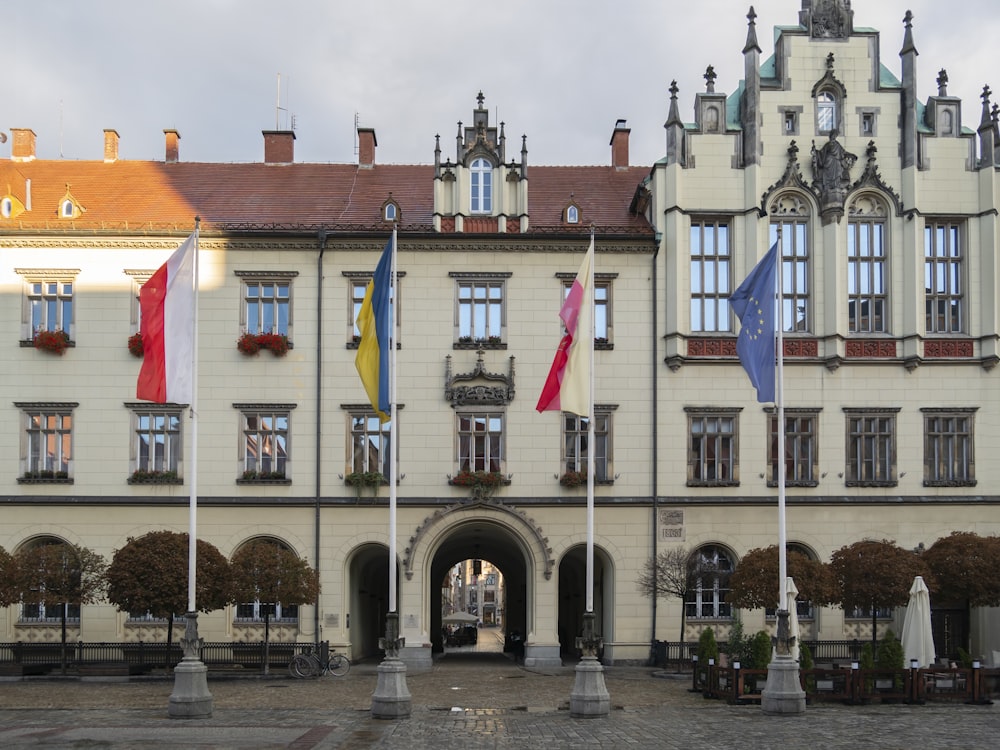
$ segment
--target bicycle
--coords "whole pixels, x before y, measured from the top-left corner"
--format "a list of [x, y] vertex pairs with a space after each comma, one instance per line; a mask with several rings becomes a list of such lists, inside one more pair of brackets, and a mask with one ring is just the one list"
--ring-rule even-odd
[[295, 678], [319, 677], [328, 673], [338, 677], [346, 675], [351, 667], [351, 661], [343, 654], [334, 652], [330, 654], [328, 642], [324, 641], [315, 647], [311, 645], [307, 646], [303, 652], [294, 656], [289, 665], [289, 673]]

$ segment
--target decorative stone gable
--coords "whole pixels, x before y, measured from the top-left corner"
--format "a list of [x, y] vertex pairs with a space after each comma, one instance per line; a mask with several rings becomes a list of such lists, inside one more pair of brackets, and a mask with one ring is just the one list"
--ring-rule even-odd
[[453, 407], [471, 405], [504, 406], [509, 405], [514, 397], [514, 356], [509, 357], [509, 371], [507, 375], [487, 372], [484, 362], [484, 349], [479, 348], [477, 362], [473, 370], [468, 373], [453, 374], [451, 355], [446, 356], [445, 389], [445, 398]]
[[811, 38], [816, 39], [847, 39], [853, 31], [853, 13], [850, 0], [802, 0], [802, 9], [799, 15], [799, 23], [808, 30]]

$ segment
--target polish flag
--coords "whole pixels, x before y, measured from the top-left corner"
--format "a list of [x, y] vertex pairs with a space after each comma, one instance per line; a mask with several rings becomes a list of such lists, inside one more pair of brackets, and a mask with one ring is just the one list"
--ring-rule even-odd
[[559, 314], [567, 331], [560, 343], [536, 407], [537, 411], [561, 410], [583, 416], [590, 416], [590, 385], [591, 353], [593, 345], [592, 306], [592, 268], [594, 253], [593, 237], [589, 248]]
[[193, 396], [193, 363], [195, 296], [195, 258], [197, 251], [197, 238], [195, 232], [183, 243], [140, 289], [141, 333], [143, 344], [143, 361], [137, 381], [137, 398], [159, 403], [191, 404]]

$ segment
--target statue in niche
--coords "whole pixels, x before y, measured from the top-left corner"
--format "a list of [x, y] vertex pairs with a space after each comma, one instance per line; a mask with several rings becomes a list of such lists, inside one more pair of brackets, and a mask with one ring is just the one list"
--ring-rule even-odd
[[811, 38], [822, 38], [843, 39], [849, 36], [851, 29], [851, 14], [849, 0], [818, 0], [811, 13]]
[[851, 183], [850, 170], [857, 161], [857, 156], [848, 152], [837, 140], [840, 131], [834, 129], [829, 132], [829, 141], [817, 150], [814, 140], [811, 151], [813, 178], [813, 187], [819, 191], [821, 205], [838, 204], [842, 206]]

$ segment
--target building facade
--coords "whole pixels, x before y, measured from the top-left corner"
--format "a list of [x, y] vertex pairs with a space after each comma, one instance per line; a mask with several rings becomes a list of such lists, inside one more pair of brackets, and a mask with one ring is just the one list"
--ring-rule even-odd
[[[398, 597], [404, 660], [427, 667], [441, 631], [443, 579], [463, 560], [485, 560], [503, 575], [502, 625], [525, 635], [525, 664], [544, 666], [575, 650], [586, 599], [586, 488], [578, 474], [595, 462], [594, 610], [607, 662], [646, 660], [653, 640], [675, 640], [684, 606], [688, 639], [710, 624], [724, 637], [736, 614], [748, 630], [772, 625], [763, 611], [735, 613], [725, 600], [727, 573], [748, 550], [777, 543], [775, 416], [758, 402], [735, 353], [737, 327], [726, 298], [777, 239], [782, 254], [788, 541], [817, 560], [863, 538], [889, 539], [913, 549], [959, 530], [1000, 534], [996, 466], [984, 459], [998, 441], [997, 126], [985, 91], [978, 130], [962, 127], [962, 101], [947, 95], [947, 74], [938, 73], [936, 94], [919, 100], [915, 35], [908, 15], [901, 31], [899, 63], [883, 61], [879, 32], [855, 25], [850, 3], [804, 1], [797, 20], [776, 30], [773, 56], [763, 57], [751, 11], [738, 91], [717, 93], [711, 67], [690, 123], [681, 118], [676, 85], [670, 90], [663, 157], [652, 165], [630, 166], [625, 120], [612, 128], [610, 164], [592, 168], [529, 165], [527, 137], [508, 155], [504, 123], [491, 123], [482, 93], [448, 156], [436, 140], [432, 166], [379, 165], [375, 130], [360, 129], [358, 164], [295, 163], [293, 131], [265, 131], [261, 164], [184, 163], [177, 131], [167, 130], [163, 162], [120, 161], [117, 131], [105, 131], [102, 161], [36, 160], [34, 131], [13, 129], [10, 157], [0, 168], [0, 327], [9, 345], [4, 367], [0, 546], [11, 552], [50, 540], [80, 544], [105, 556], [149, 530], [187, 531], [190, 480], [197, 469], [198, 535], [229, 557], [250, 540], [265, 538], [292, 549], [321, 572], [318, 602], [279, 613], [271, 637], [307, 641], [321, 638], [356, 658], [376, 655], [388, 604], [388, 490], [373, 474], [388, 475], [390, 430], [398, 431]], [[139, 362], [128, 345], [138, 328], [137, 289], [195, 227], [199, 223], [198, 452], [192, 459], [188, 405], [143, 403], [134, 396]], [[589, 445], [586, 418], [534, 409], [562, 331], [556, 314], [593, 234], [595, 245], [595, 441]], [[398, 375], [397, 424], [378, 422], [354, 369], [357, 312], [381, 250], [396, 230], [399, 278], [394, 303]], [[679, 544], [710, 562], [713, 569], [685, 602], [649, 599], [635, 584], [649, 558]], [[99, 603], [75, 611], [71, 637], [89, 641], [163, 638], [164, 625]], [[202, 616], [200, 634], [208, 640], [257, 640], [264, 629], [254, 602]], [[803, 638], [869, 637], [869, 617], [827, 608], [802, 613]], [[0, 615], [0, 641], [59, 638], [53, 613], [13, 605]], [[996, 611], [954, 608], [946, 629], [966, 629], [979, 653], [1000, 648]]]

